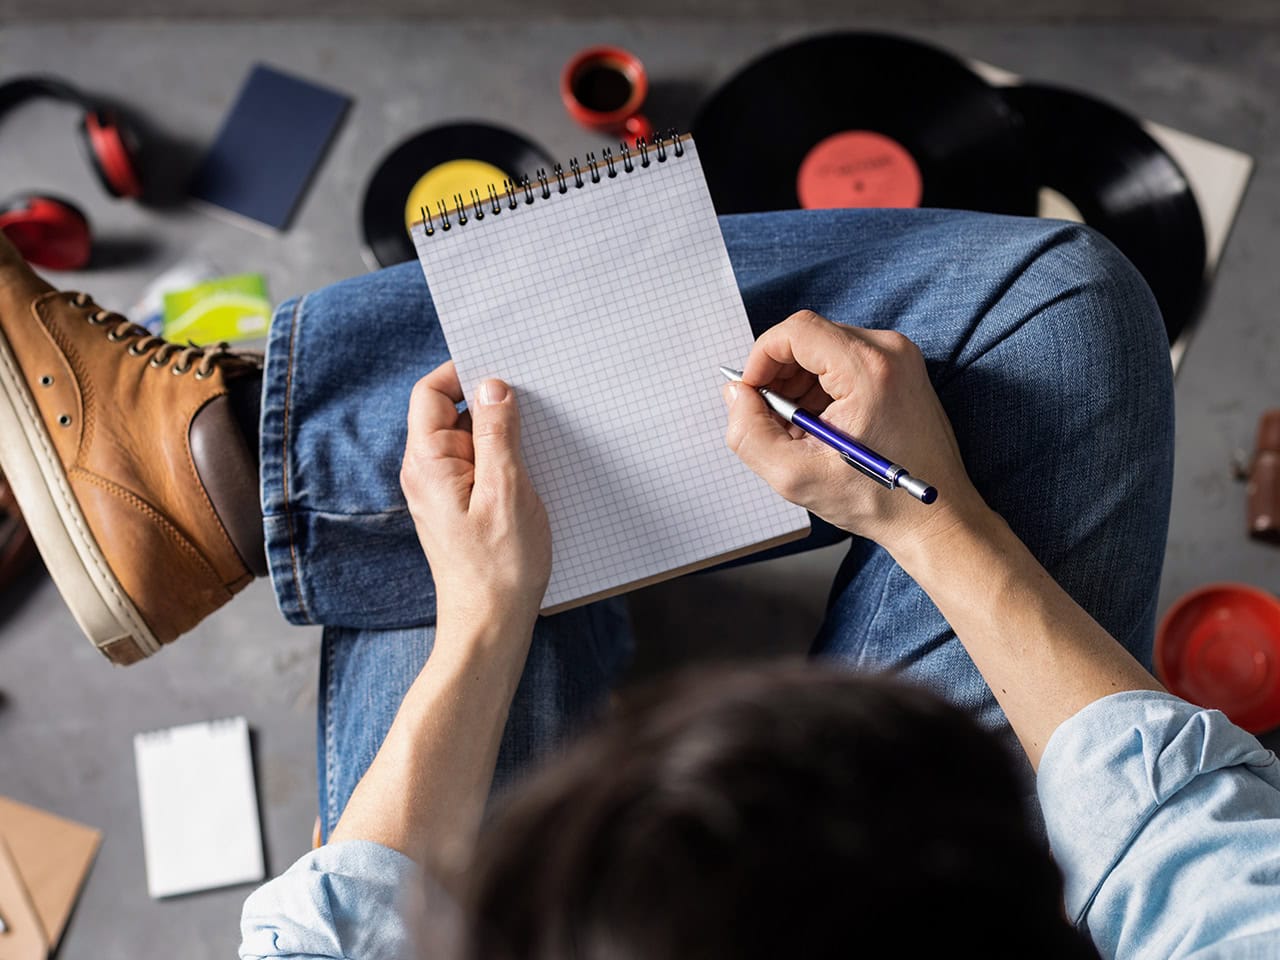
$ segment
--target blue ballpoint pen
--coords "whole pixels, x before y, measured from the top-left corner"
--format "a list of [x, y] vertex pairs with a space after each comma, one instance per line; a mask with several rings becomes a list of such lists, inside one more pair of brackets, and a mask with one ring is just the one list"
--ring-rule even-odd
[[[936, 489], [925, 482], [909, 475], [905, 468], [890, 461], [844, 434], [827, 422], [801, 408], [795, 403], [765, 388], [756, 389], [775, 413], [835, 449], [844, 461], [867, 476], [890, 489], [901, 488], [925, 504], [931, 504], [938, 498]], [[727, 380], [738, 382], [742, 381], [742, 371], [720, 365], [720, 371]]]

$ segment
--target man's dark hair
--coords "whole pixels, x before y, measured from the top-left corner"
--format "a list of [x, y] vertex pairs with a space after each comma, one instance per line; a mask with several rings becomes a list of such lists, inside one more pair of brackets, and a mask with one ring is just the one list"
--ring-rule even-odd
[[1062, 916], [1062, 877], [1024, 814], [1023, 783], [1002, 747], [965, 715], [926, 692], [893, 681], [811, 666], [775, 665], [767, 668], [688, 672], [626, 702], [612, 720], [515, 793], [487, 829], [474, 866], [467, 953], [474, 960], [675, 960], [682, 958], [845, 958], [859, 956], [1097, 957]]

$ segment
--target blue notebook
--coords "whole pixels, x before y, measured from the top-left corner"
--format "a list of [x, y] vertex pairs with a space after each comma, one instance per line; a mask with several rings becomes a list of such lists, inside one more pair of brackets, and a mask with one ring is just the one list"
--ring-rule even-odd
[[351, 102], [346, 95], [258, 64], [251, 71], [214, 142], [196, 172], [189, 191], [194, 198], [281, 230], [286, 227]]

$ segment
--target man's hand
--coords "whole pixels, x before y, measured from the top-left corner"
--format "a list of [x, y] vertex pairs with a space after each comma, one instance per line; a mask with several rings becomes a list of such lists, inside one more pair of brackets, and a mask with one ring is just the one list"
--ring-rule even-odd
[[[986, 507], [967, 476], [951, 425], [931, 384], [919, 349], [900, 333], [840, 326], [810, 311], [801, 311], [761, 335], [747, 360], [742, 383], [727, 384], [723, 391], [730, 410], [726, 441], [739, 457], [783, 496], [844, 529], [873, 540], [890, 550], [921, 542], [961, 521], [981, 515]], [[834, 450], [773, 414], [754, 388], [763, 386], [793, 400], [937, 488], [938, 502], [926, 506], [903, 492], [887, 490], [848, 466]]]
[[[741, 384], [728, 384], [725, 393], [731, 409], [726, 442], [744, 461], [782, 495], [843, 528], [878, 542], [928, 594], [982, 673], [1035, 766], [1056, 727], [1091, 702], [1123, 690], [1160, 690], [1159, 684], [1058, 585], [998, 515], [991, 511], [968, 479], [951, 425], [929, 380], [920, 350], [898, 333], [840, 326], [805, 310], [762, 334], [750, 355]], [[937, 487], [939, 500], [927, 506], [902, 492], [886, 490], [848, 466], [835, 451], [773, 415], [753, 387], [763, 385], [793, 400]]]
[[534, 491], [519, 453], [519, 420], [513, 391], [498, 379], [481, 382], [467, 414], [459, 414], [456, 406], [464, 397], [452, 362], [437, 367], [417, 384], [411, 396], [401, 483], [435, 580], [439, 621], [431, 655], [404, 697], [386, 738], [350, 799], [329, 841], [367, 840], [389, 846], [420, 862], [441, 883], [461, 891], [489, 791], [501, 738], [526, 657], [534, 621], [549, 578], [551, 561], [550, 531], [544, 507]]
[[408, 418], [408, 436], [400, 481], [436, 584], [439, 623], [451, 628], [517, 625], [531, 629], [550, 577], [551, 540], [546, 511], [531, 483], [519, 451], [520, 425], [514, 392], [499, 379], [481, 382], [468, 412], [460, 415], [455, 406], [464, 398], [453, 362], [444, 363], [417, 383], [411, 397]]

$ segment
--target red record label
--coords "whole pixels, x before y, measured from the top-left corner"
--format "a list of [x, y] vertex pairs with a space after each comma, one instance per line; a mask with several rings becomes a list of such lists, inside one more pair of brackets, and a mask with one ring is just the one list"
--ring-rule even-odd
[[854, 130], [838, 133], [825, 138], [812, 148], [802, 162], [797, 175], [796, 190], [801, 206], [807, 209], [889, 207], [899, 208], [919, 206], [923, 193], [923, 180], [918, 166], [908, 151], [891, 138], [871, 131]]

